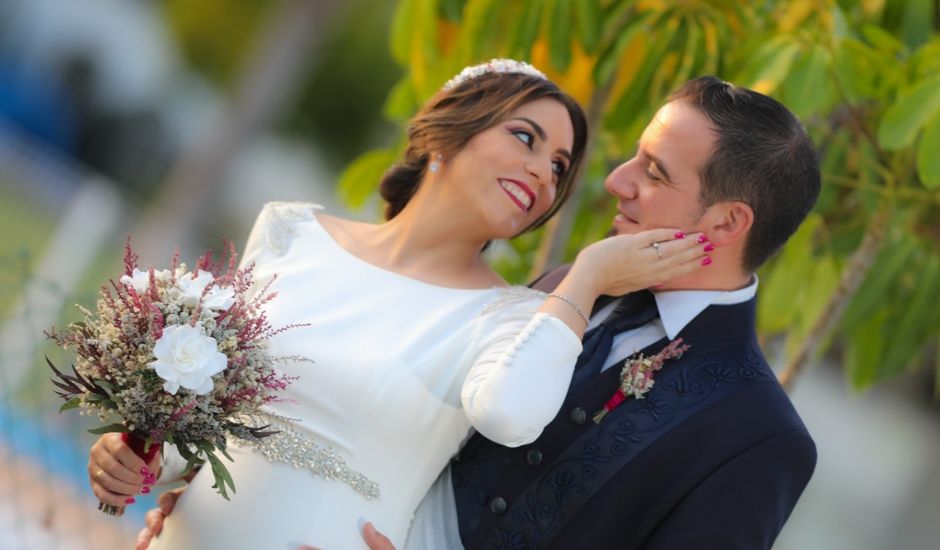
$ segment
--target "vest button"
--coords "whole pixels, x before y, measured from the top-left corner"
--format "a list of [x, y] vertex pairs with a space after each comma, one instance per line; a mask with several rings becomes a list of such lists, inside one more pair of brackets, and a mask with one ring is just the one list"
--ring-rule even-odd
[[543, 458], [542, 452], [538, 449], [533, 448], [528, 451], [526, 455], [526, 459], [529, 465], [534, 466], [538, 466], [542, 462]]
[[570, 415], [570, 419], [573, 423], [578, 424], [582, 424], [586, 421], [587, 415], [584, 409], [580, 407], [576, 407], [571, 410]]
[[495, 497], [490, 503], [489, 508], [493, 514], [502, 514], [506, 509], [507, 505], [505, 500], [501, 497]]

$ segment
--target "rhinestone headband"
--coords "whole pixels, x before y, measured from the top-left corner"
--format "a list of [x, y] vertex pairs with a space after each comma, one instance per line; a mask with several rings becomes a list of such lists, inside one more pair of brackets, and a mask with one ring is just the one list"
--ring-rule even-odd
[[542, 79], [547, 80], [546, 76], [532, 65], [523, 61], [501, 58], [503, 59], [493, 59], [487, 62], [476, 65], [466, 67], [457, 75], [444, 84], [442, 90], [450, 90], [467, 81], [489, 73], [502, 73], [504, 74], [515, 73], [523, 74]]

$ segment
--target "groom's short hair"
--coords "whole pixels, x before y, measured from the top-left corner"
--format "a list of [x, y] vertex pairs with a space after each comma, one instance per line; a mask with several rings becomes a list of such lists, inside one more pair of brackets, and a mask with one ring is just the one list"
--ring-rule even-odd
[[745, 244], [743, 267], [749, 271], [755, 270], [785, 243], [806, 217], [818, 198], [821, 178], [815, 148], [802, 123], [781, 103], [763, 94], [731, 84], [710, 75], [689, 81], [670, 96], [670, 101], [682, 101], [696, 108], [710, 119], [717, 136], [714, 149], [702, 169], [700, 200], [704, 208], [723, 201], [741, 201], [749, 205], [754, 213], [754, 220]]

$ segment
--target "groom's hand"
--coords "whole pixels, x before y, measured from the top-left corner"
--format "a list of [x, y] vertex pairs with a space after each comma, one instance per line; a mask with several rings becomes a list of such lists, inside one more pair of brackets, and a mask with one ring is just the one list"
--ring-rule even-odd
[[[394, 546], [389, 539], [376, 530], [370, 522], [366, 522], [363, 528], [363, 537], [370, 550], [395, 550]], [[318, 548], [307, 546], [303, 546], [297, 550], [319, 550]]]
[[182, 494], [185, 488], [180, 488], [162, 493], [157, 499], [158, 507], [147, 512], [145, 516], [146, 527], [139, 532], [134, 550], [146, 550], [154, 537], [160, 534], [162, 530], [164, 520], [166, 516], [170, 515], [177, 501]]
[[363, 537], [370, 550], [395, 550], [394, 546], [388, 538], [376, 530], [374, 526], [370, 522], [366, 522], [363, 528]]

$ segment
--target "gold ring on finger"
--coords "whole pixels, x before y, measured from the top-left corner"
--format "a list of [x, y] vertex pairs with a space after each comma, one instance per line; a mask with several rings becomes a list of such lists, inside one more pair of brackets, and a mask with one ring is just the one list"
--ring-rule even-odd
[[660, 243], [654, 241], [651, 245], [655, 250], [659, 259], [662, 259], [663, 257], [660, 247]]
[[103, 469], [99, 469], [95, 476], [94, 475], [95, 480], [99, 480], [101, 475], [105, 472], [104, 471]]

